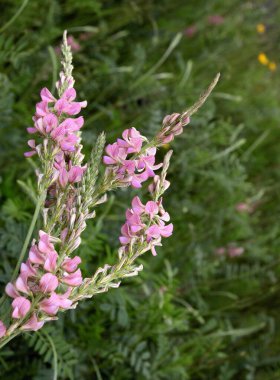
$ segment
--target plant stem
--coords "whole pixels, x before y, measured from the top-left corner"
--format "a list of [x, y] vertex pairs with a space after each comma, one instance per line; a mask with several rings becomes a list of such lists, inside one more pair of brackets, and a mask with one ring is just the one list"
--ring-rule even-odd
[[[22, 249], [18, 258], [18, 260], [12, 276], [11, 281], [12, 282], [14, 281], [18, 273], [21, 263], [23, 260], [30, 241], [34, 228], [40, 212], [41, 207], [45, 200], [46, 196], [46, 191], [43, 191], [39, 198], [38, 199], [35, 210], [33, 215], [32, 220], [27, 233]], [[5, 293], [4, 293], [0, 300], [0, 306], [3, 304], [6, 298], [7, 297]]]
[[1, 349], [9, 342], [18, 335], [20, 334], [20, 331], [16, 331], [16, 332], [6, 337], [1, 341], [0, 345], [0, 349]]
[[41, 207], [45, 200], [46, 196], [46, 192], [44, 191], [39, 198], [37, 202], [37, 203], [33, 216], [30, 226], [21, 251], [15, 268], [12, 277], [12, 281], [14, 281], [16, 277], [20, 267], [20, 265], [23, 260], [28, 246], [35, 226], [38, 217], [41, 209]]

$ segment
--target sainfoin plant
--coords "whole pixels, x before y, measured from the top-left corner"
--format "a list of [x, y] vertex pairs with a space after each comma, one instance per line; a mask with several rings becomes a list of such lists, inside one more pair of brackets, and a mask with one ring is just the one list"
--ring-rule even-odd
[[[41, 90], [41, 101], [37, 103], [33, 119], [34, 125], [26, 130], [32, 137], [28, 142], [30, 150], [25, 153], [26, 157], [37, 156], [39, 167], [36, 172], [38, 185], [37, 203], [31, 223], [10, 282], [6, 285], [5, 292], [1, 299], [1, 306], [8, 298], [10, 301], [8, 311], [1, 314], [0, 329], [0, 348], [23, 331], [35, 331], [41, 329], [46, 322], [57, 319], [60, 313], [77, 306], [80, 301], [119, 286], [123, 278], [137, 275], [143, 266], [137, 264], [137, 258], [150, 251], [154, 256], [159, 245], [173, 233], [173, 226], [163, 204], [163, 195], [170, 184], [166, 178], [172, 151], [167, 152], [162, 163], [156, 163], [157, 148], [172, 141], [190, 121], [190, 116], [197, 111], [211, 93], [219, 78], [219, 74], [194, 105], [181, 114], [177, 113], [166, 116], [158, 133], [150, 141], [133, 127], [124, 131], [121, 138], [105, 147], [105, 133], [99, 135], [89, 161], [85, 164], [82, 152], [81, 129], [85, 121], [80, 113], [87, 105], [87, 101], [76, 101], [76, 94], [72, 72], [72, 56], [65, 31], [62, 46], [62, 69], [59, 80], [56, 85], [57, 95], [52, 94], [46, 87]], [[151, 199], [144, 204], [136, 195], [126, 213], [126, 220], [121, 229], [118, 257], [113, 265], [106, 265], [97, 269], [90, 278], [84, 278], [79, 267], [81, 259], [76, 252], [81, 242], [81, 236], [86, 227], [87, 220], [95, 217], [95, 209], [106, 201], [108, 192], [123, 187], [141, 188], [146, 181]], [[35, 224], [41, 216], [41, 229], [34, 234]]]

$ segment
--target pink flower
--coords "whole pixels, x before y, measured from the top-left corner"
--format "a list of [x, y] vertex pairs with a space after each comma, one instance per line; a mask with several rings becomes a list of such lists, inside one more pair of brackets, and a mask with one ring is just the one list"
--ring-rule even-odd
[[86, 169], [86, 167], [76, 166], [72, 166], [70, 161], [69, 166], [69, 171], [64, 167], [59, 167], [59, 182], [62, 187], [64, 187], [69, 183], [76, 183], [81, 181], [84, 173]]
[[78, 266], [81, 262], [81, 258], [78, 256], [73, 257], [72, 259], [68, 257], [63, 261], [62, 266], [63, 269], [68, 272], [70, 273], [75, 272]]
[[81, 48], [80, 44], [76, 41], [72, 35], [69, 35], [67, 38], [67, 43], [71, 48], [73, 52], [78, 52]]
[[40, 280], [40, 290], [44, 293], [48, 293], [54, 291], [58, 286], [58, 280], [56, 276], [50, 273], [47, 273], [43, 275]]
[[44, 324], [44, 321], [38, 321], [36, 314], [32, 314], [31, 318], [21, 327], [22, 330], [29, 331], [36, 331], [42, 328]]
[[38, 245], [32, 245], [29, 252], [29, 260], [34, 264], [44, 264], [45, 258], [45, 257], [39, 250], [37, 246]]
[[35, 140], [28, 140], [28, 144], [30, 148], [31, 146], [32, 150], [24, 153], [24, 156], [27, 157], [31, 157], [37, 153], [36, 149], [36, 145]]
[[242, 247], [236, 247], [232, 246], [228, 248], [228, 256], [232, 258], [235, 257], [241, 256], [244, 252], [244, 248]]
[[2, 321], [0, 319], [0, 337], [1, 339], [4, 335], [5, 337], [6, 331], [7, 330], [6, 327]]
[[82, 281], [82, 279], [81, 270], [79, 269], [74, 272], [70, 274], [66, 273], [64, 273], [64, 275], [60, 281], [72, 287], [75, 287], [81, 285]]
[[138, 213], [136, 214], [140, 214], [144, 212], [145, 208], [145, 207], [142, 203], [139, 197], [137, 196], [135, 196], [132, 201], [132, 208], [133, 212]]
[[54, 315], [58, 312], [59, 306], [56, 299], [55, 294], [56, 293], [52, 293], [50, 297], [45, 299], [39, 303], [39, 309], [49, 315]]
[[49, 112], [48, 106], [48, 102], [44, 101], [42, 101], [36, 104], [36, 112], [35, 116], [38, 117], [42, 117], [46, 116]]
[[120, 148], [125, 148], [127, 154], [140, 152], [142, 145], [143, 142], [145, 138], [141, 135], [139, 131], [137, 131], [133, 126], [133, 128], [125, 130], [122, 135], [123, 139], [117, 139], [117, 143]]
[[49, 272], [51, 272], [55, 271], [56, 267], [57, 259], [58, 259], [58, 255], [56, 251], [52, 251], [47, 254], [46, 255], [46, 260], [44, 264], [44, 269]]
[[237, 209], [235, 210], [241, 213], [248, 213], [252, 212], [252, 207], [246, 203], [244, 202], [240, 202], [242, 203], [238, 203], [235, 208]]
[[73, 102], [73, 101], [76, 97], [76, 92], [74, 88], [67, 88], [60, 99], [56, 101], [55, 105], [55, 109], [59, 115], [63, 113], [70, 115], [74, 115], [78, 114], [81, 110], [81, 108], [85, 108], [87, 106], [87, 102], [86, 101], [80, 102]]
[[27, 277], [25, 274], [20, 274], [22, 275], [19, 275], [15, 283], [16, 289], [21, 292], [29, 295], [30, 291], [27, 281], [28, 278]]
[[[150, 194], [154, 194], [156, 192], [157, 188], [157, 186], [159, 186], [160, 181], [160, 177], [157, 175], [155, 175], [153, 179], [153, 181], [148, 187], [148, 191], [149, 189]], [[162, 185], [164, 191], [168, 189], [170, 185], [170, 182], [166, 180], [164, 180], [164, 183]]]
[[46, 87], [41, 90], [40, 94], [42, 101], [49, 103], [51, 102], [55, 102], [56, 100], [49, 90]]
[[131, 186], [135, 188], [140, 188], [143, 182], [155, 175], [154, 171], [160, 168], [163, 164], [155, 165], [155, 160], [156, 148], [148, 148], [138, 157], [131, 156], [128, 160], [128, 155], [141, 152], [143, 142], [145, 139], [135, 128], [131, 128], [124, 131], [122, 135], [123, 139], [118, 139], [115, 143], [107, 145], [105, 149], [106, 154], [103, 158], [104, 165], [110, 165], [114, 171], [118, 180], [123, 183]]
[[15, 286], [10, 282], [6, 285], [5, 290], [6, 294], [10, 297], [12, 298], [16, 298], [20, 296], [20, 295]]
[[[54, 114], [50, 113], [43, 117], [43, 123], [44, 129], [47, 134], [49, 134], [51, 131], [56, 129], [58, 125], [58, 120], [56, 116]], [[35, 124], [36, 126], [36, 123]]]
[[156, 202], [154, 201], [148, 201], [145, 206], [141, 201], [137, 196], [132, 199], [132, 209], [126, 210], [126, 221], [121, 230], [121, 235], [119, 238], [124, 250], [130, 243], [133, 238], [142, 242], [146, 240], [153, 255], [156, 255], [155, 247], [156, 245], [160, 246], [161, 237], [168, 237], [172, 235], [173, 229], [173, 225], [171, 224], [165, 225], [165, 222], [170, 221], [170, 216], [164, 209], [162, 205], [162, 199]]
[[160, 132], [157, 134], [156, 139], [160, 145], [169, 143], [173, 140], [175, 136], [180, 135], [183, 131], [183, 127], [190, 123], [190, 118], [186, 116], [176, 113], [172, 113], [174, 114], [168, 115], [163, 119], [163, 126]]
[[112, 144], [110, 144], [106, 146], [105, 151], [107, 154], [108, 155], [103, 157], [103, 162], [107, 165], [112, 165], [116, 164], [121, 163], [125, 160], [127, 155], [126, 150], [127, 149], [122, 148], [116, 143]]
[[220, 247], [215, 250], [216, 255], [221, 256], [225, 254], [226, 252], [226, 248], [224, 247]]
[[72, 305], [72, 301], [69, 299], [68, 298], [71, 293], [72, 290], [70, 286], [64, 294], [60, 294], [54, 293], [52, 294], [53, 300], [59, 307], [59, 308], [64, 309], [69, 309]]
[[127, 223], [126, 223], [122, 226], [121, 230], [121, 234], [122, 234], [119, 238], [120, 242], [122, 245], [126, 245], [130, 243], [131, 239], [135, 236], [134, 235], [130, 230], [130, 225]]
[[79, 131], [82, 127], [84, 123], [84, 118], [81, 116], [75, 119], [73, 118], [66, 118], [59, 126], [65, 128], [65, 131], [69, 133], [75, 132]]
[[152, 201], [148, 201], [145, 207], [145, 213], [149, 215], [150, 219], [153, 219], [155, 215], [157, 215], [159, 211], [159, 208], [157, 202]]
[[147, 229], [145, 233], [147, 236], [147, 241], [149, 242], [153, 239], [157, 239], [161, 237], [168, 237], [172, 235], [173, 229], [173, 224], [171, 224], [164, 226], [164, 224], [162, 225], [158, 225], [154, 224]]
[[211, 25], [219, 25], [223, 24], [225, 20], [223, 16], [219, 15], [210, 15], [208, 18], [208, 23]]
[[69, 309], [72, 305], [72, 301], [68, 299], [68, 295], [69, 296], [71, 292], [71, 288], [70, 288], [63, 294], [52, 293], [50, 297], [40, 302], [40, 310], [50, 315], [54, 315], [58, 312], [59, 308], [65, 309]]
[[197, 33], [197, 29], [196, 25], [192, 25], [188, 27], [184, 30], [184, 34], [188, 37], [191, 38]]
[[38, 245], [39, 251], [46, 254], [54, 251], [54, 246], [50, 241], [50, 236], [43, 231], [41, 230], [40, 229], [39, 234], [40, 239]]
[[20, 297], [22, 296], [15, 298], [13, 302], [12, 303], [13, 310], [12, 317], [16, 319], [19, 319], [25, 317], [25, 315], [29, 312], [31, 305], [30, 301], [24, 297]]
[[26, 276], [26, 278], [33, 277], [35, 277], [37, 275], [37, 271], [32, 265], [29, 259], [25, 262], [27, 263], [22, 263], [20, 269], [20, 273]]

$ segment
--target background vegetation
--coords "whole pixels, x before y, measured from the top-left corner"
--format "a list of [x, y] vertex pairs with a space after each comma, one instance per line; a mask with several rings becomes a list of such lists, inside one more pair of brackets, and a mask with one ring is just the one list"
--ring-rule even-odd
[[[280, 301], [280, 261], [279, 257], [280, 227], [278, 217], [280, 209], [279, 96], [279, 9], [277, 0], [257, 1], [225, 0], [104, 0], [0, 0], [0, 142], [0, 205], [0, 280], [2, 287], [7, 282], [22, 243], [34, 206], [17, 181], [35, 182], [32, 165], [23, 158], [27, 137], [25, 128], [30, 125], [40, 88], [44, 86], [53, 87], [59, 70], [59, 46], [63, 30], [67, 28], [77, 44], [74, 57], [76, 84], [80, 99], [88, 99], [88, 106], [84, 113], [86, 121], [83, 133], [86, 152], [90, 151], [98, 133], [105, 129], [108, 143], [112, 141], [128, 126], [134, 126], [150, 136], [159, 128], [163, 116], [172, 112], [180, 112], [193, 102], [220, 70], [222, 77], [214, 93], [180, 138], [173, 143], [174, 154], [169, 178], [173, 183], [165, 198], [166, 209], [170, 212], [175, 228], [173, 237], [165, 241], [156, 259], [149, 254], [143, 260], [144, 270], [138, 278], [127, 279], [120, 288], [83, 304], [37, 333], [16, 339], [0, 353], [1, 379], [51, 379], [54, 360], [58, 362], [60, 379], [130, 380], [134, 379], [173, 380], [240, 379], [271, 380], [280, 378]], [[117, 239], [131, 192], [127, 190], [113, 195], [86, 231], [80, 251], [84, 260], [83, 271], [88, 274], [103, 263], [113, 263], [118, 245]]]

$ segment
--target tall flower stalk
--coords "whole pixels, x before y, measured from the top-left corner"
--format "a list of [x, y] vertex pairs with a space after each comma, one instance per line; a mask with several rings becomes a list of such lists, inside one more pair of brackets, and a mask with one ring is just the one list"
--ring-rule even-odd
[[[41, 101], [37, 103], [33, 119], [34, 125], [26, 130], [35, 137], [27, 141], [31, 150], [25, 153], [25, 157], [38, 156], [40, 167], [36, 172], [38, 180], [38, 199], [33, 218], [17, 262], [11, 281], [7, 284], [1, 301], [2, 305], [7, 296], [11, 300], [8, 312], [1, 315], [0, 328], [0, 348], [23, 331], [35, 331], [43, 327], [46, 322], [58, 318], [58, 313], [77, 306], [79, 301], [118, 286], [123, 278], [137, 275], [142, 269], [142, 265], [137, 265], [136, 259], [149, 251], [156, 256], [156, 247], [162, 245], [162, 239], [169, 237], [173, 231], [173, 226], [163, 204], [163, 196], [170, 184], [166, 177], [172, 151], [167, 153], [162, 163], [156, 163], [157, 148], [169, 142], [182, 133], [184, 128], [190, 121], [190, 116], [200, 108], [210, 94], [219, 79], [218, 74], [206, 91], [193, 106], [181, 114], [175, 113], [164, 118], [162, 127], [153, 139], [149, 140], [134, 128], [127, 129], [117, 141], [105, 147], [105, 137], [104, 132], [99, 136], [88, 163], [84, 163], [80, 130], [84, 123], [83, 117], [78, 115], [87, 104], [87, 101], [76, 101], [76, 93], [74, 84], [71, 48], [67, 43], [67, 37], [65, 31], [61, 50], [63, 57], [60, 78], [56, 85], [57, 95], [53, 95], [46, 87], [41, 90]], [[130, 207], [126, 212], [126, 220], [121, 229], [117, 263], [99, 268], [90, 278], [83, 278], [80, 268], [81, 258], [74, 253], [81, 243], [81, 235], [86, 227], [87, 220], [95, 217], [95, 208], [106, 201], [108, 192], [121, 187], [141, 188], [146, 181], [150, 181], [148, 188], [151, 200], [144, 204], [139, 197], [134, 197]], [[42, 218], [42, 229], [38, 231], [37, 237], [30, 242], [38, 217]], [[29, 246], [28, 259], [24, 259]]]

